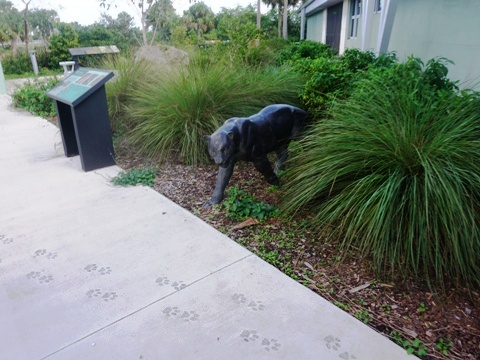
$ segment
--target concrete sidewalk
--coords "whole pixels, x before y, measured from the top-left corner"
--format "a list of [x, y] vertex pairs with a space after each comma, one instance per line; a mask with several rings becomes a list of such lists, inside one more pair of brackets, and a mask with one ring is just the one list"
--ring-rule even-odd
[[110, 180], [121, 169], [113, 167], [86, 173], [82, 171], [79, 157], [69, 158], [64, 157], [59, 130], [45, 120], [8, 108], [10, 97], [0, 95], [0, 288], [0, 359], [174, 359], [353, 359], [373, 360], [412, 359], [406, 351], [274, 268], [194, 216], [151, 189], [144, 187], [113, 187]]

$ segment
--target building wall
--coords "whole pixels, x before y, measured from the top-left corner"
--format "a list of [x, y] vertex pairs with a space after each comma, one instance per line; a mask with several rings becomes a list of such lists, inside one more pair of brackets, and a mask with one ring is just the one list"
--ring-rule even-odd
[[[449, 65], [449, 77], [454, 80], [459, 80], [461, 87], [480, 89], [480, 0], [396, 0], [397, 5], [387, 50], [396, 52], [401, 62], [411, 55], [419, 57], [425, 62], [433, 58], [443, 57], [453, 61], [455, 65]], [[351, 0], [344, 0], [343, 15], [340, 48], [340, 53], [344, 52], [345, 48], [357, 48], [365, 50], [378, 50], [378, 40], [381, 14], [373, 12], [374, 0], [368, 0], [368, 23], [372, 25], [367, 29], [361, 25], [365, 17], [359, 19], [359, 30], [357, 38], [350, 38], [350, 8]], [[327, 9], [307, 18], [307, 39], [321, 42], [325, 42], [325, 31], [326, 21], [324, 15]], [[315, 7], [316, 2], [310, 6]]]
[[323, 31], [324, 33], [324, 11], [320, 11], [314, 15], [307, 18], [307, 32], [306, 39], [319, 42], [325, 42]]
[[388, 50], [395, 51], [402, 61], [410, 55], [418, 56], [425, 62], [431, 58], [443, 57], [453, 61], [455, 65], [449, 66], [449, 78], [456, 80], [460, 80], [462, 87], [474, 87], [479, 89], [480, 77], [480, 0], [400, 0], [398, 5], [393, 24]]

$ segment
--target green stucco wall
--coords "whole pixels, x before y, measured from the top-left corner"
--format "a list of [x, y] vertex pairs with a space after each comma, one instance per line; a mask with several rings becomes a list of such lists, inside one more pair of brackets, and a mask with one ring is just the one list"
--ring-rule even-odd
[[319, 42], [322, 42], [323, 34], [323, 17], [324, 15], [322, 10], [314, 15], [307, 18], [307, 34], [306, 39]]
[[456, 80], [460, 80], [462, 87], [475, 87], [478, 91], [480, 82], [480, 0], [399, 0], [398, 6], [394, 21], [388, 50], [396, 52], [401, 60], [412, 54], [420, 58], [425, 62], [429, 59], [436, 57], [443, 57], [453, 61], [455, 65], [449, 65], [449, 78]]

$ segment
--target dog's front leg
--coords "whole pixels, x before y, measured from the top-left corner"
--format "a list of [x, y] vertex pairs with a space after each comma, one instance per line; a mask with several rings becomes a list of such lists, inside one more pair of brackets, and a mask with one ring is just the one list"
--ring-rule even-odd
[[233, 172], [235, 164], [235, 161], [231, 161], [228, 167], [219, 167], [217, 176], [216, 185], [212, 195], [211, 199], [204, 204], [203, 207], [207, 207], [212, 205], [221, 203], [224, 197], [224, 193], [225, 189], [228, 184]]

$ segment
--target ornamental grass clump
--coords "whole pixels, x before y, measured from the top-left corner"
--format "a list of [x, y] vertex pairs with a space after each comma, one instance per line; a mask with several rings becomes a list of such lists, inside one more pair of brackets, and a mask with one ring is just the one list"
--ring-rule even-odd
[[313, 215], [315, 223], [341, 239], [343, 249], [352, 248], [371, 258], [378, 274], [412, 276], [426, 280], [430, 286], [444, 287], [451, 284], [476, 288], [480, 285], [480, 219], [479, 214], [480, 184], [480, 97], [478, 93], [456, 93], [454, 84], [446, 78], [445, 68], [441, 61], [430, 61], [424, 70], [419, 59], [410, 59], [406, 63], [396, 65], [384, 73], [372, 74], [368, 80], [360, 81], [350, 98], [335, 105], [329, 117], [316, 123], [301, 144], [303, 150], [293, 159], [284, 197], [283, 209], [292, 212], [308, 209]]
[[104, 68], [114, 71], [115, 76], [110, 81], [106, 83], [107, 101], [109, 109], [110, 121], [111, 127], [114, 132], [131, 128], [132, 125], [128, 114], [126, 110], [132, 101], [132, 96], [133, 92], [143, 88], [149, 83], [158, 71], [153, 63], [140, 59], [136, 60], [133, 56], [123, 56], [115, 55], [105, 57], [101, 65]]
[[141, 91], [135, 92], [133, 105], [129, 107], [129, 114], [135, 125], [131, 137], [137, 149], [144, 155], [164, 159], [173, 154], [178, 155], [185, 163], [194, 165], [208, 162], [204, 136], [213, 133], [226, 119], [237, 116], [248, 116], [255, 113], [265, 106], [274, 103], [283, 103], [296, 104], [298, 94], [302, 85], [302, 77], [286, 68], [251, 69], [219, 63], [213, 64], [192, 61], [189, 66], [175, 70], [156, 78], [154, 83]]

